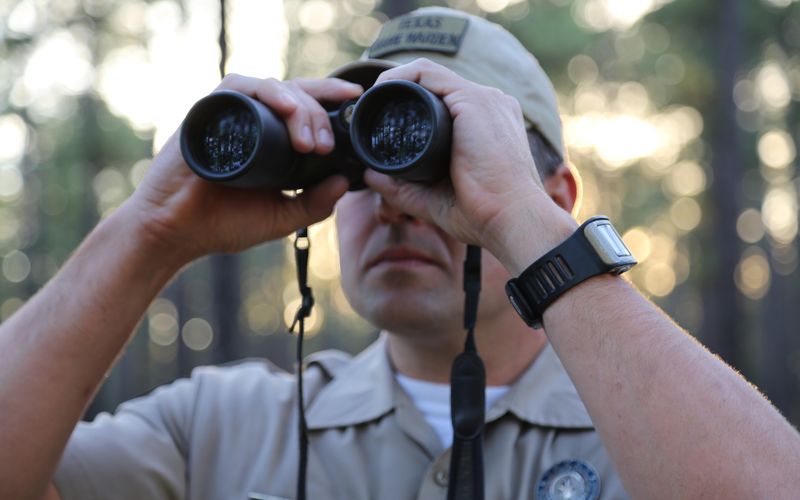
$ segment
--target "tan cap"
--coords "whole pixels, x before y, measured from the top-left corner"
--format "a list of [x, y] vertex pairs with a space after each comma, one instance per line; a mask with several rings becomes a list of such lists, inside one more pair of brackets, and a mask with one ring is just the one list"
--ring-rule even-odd
[[502, 27], [485, 19], [443, 7], [429, 7], [416, 10], [384, 24], [377, 39], [359, 60], [339, 68], [330, 75], [359, 83], [366, 88], [372, 85], [380, 72], [388, 68], [410, 62], [423, 56], [452, 70], [468, 80], [484, 85], [494, 87], [516, 98], [520, 103], [527, 126], [536, 127], [564, 159], [565, 154], [555, 92], [549, 79], [533, 55], [527, 51], [517, 39]]

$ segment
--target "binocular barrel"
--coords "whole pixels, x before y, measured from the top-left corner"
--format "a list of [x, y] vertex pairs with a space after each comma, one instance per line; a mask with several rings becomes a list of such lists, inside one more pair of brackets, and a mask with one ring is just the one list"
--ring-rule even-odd
[[446, 107], [439, 98], [416, 83], [405, 81], [390, 81], [372, 87], [357, 100], [342, 103], [328, 112], [334, 134], [335, 148], [330, 155], [300, 154], [293, 150], [287, 129], [282, 119], [260, 101], [231, 90], [219, 90], [197, 102], [188, 113], [183, 123], [180, 140], [183, 157], [191, 169], [203, 179], [232, 186], [251, 188], [302, 189], [313, 185], [332, 174], [344, 174], [350, 181], [352, 189], [362, 188], [363, 168], [368, 168], [409, 181], [432, 182], [448, 176], [452, 120]]

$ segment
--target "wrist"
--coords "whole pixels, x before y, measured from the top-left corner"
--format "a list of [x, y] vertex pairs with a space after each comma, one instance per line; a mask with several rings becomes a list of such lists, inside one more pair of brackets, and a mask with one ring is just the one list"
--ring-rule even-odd
[[175, 239], [170, 237], [170, 232], [155, 216], [151, 207], [143, 206], [133, 196], [116, 210], [104, 223], [114, 227], [126, 227], [129, 231], [126, 240], [131, 242], [132, 249], [139, 258], [162, 269], [171, 275], [176, 272], [199, 256], [185, 245], [178, 244]]
[[575, 231], [578, 225], [571, 215], [557, 205], [549, 198], [533, 196], [508, 207], [493, 226], [488, 239], [487, 249], [495, 255], [513, 276], [517, 276], [532, 263], [564, 241]]

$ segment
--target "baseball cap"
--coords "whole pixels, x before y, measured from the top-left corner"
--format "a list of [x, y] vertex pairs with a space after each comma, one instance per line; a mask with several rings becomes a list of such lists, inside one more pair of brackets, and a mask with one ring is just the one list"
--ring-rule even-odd
[[370, 87], [382, 71], [424, 57], [444, 66], [470, 81], [499, 89], [519, 101], [527, 127], [535, 127], [558, 153], [565, 158], [562, 130], [555, 92], [549, 79], [534, 56], [511, 34], [501, 26], [479, 17], [444, 7], [426, 7], [396, 18], [383, 25], [377, 38], [358, 60], [338, 68], [330, 75], [360, 84], [365, 88]]

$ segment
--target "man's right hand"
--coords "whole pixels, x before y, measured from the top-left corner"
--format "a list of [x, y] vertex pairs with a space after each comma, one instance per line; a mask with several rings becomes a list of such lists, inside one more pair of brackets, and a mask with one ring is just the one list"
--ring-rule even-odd
[[[347, 179], [336, 175], [294, 199], [275, 191], [236, 189], [210, 183], [194, 175], [182, 159], [176, 133], [153, 161], [152, 166], [132, 198], [95, 228], [54, 278], [19, 310], [0, 325], [0, 444], [0, 498], [38, 499], [44, 496], [69, 437], [90, 399], [124, 346], [149, 303], [180, 267], [197, 257], [212, 252], [241, 250], [264, 241], [280, 237], [325, 218], [347, 188]], [[281, 82], [229, 75], [219, 87], [235, 90], [259, 99], [285, 119], [295, 150], [325, 154], [334, 148], [328, 116], [317, 100], [341, 101], [359, 96], [361, 87], [335, 79]], [[52, 485], [47, 494], [56, 499]]]
[[[300, 228], [322, 220], [332, 212], [334, 205], [347, 189], [347, 181], [343, 176], [334, 175], [293, 199], [277, 190], [252, 190], [228, 187], [203, 180], [192, 173], [182, 158], [179, 145], [179, 132], [175, 132], [155, 158], [147, 174], [127, 204], [137, 215], [144, 236], [157, 247], [186, 262], [209, 253], [240, 251], [262, 242], [285, 236]], [[295, 150], [302, 153], [328, 154], [333, 150], [333, 135], [328, 117], [318, 100], [338, 102], [358, 97], [364, 90], [359, 86], [339, 79], [278, 81], [273, 79], [264, 80], [236, 75], [228, 75], [217, 88], [238, 91], [260, 100], [285, 120]]]

